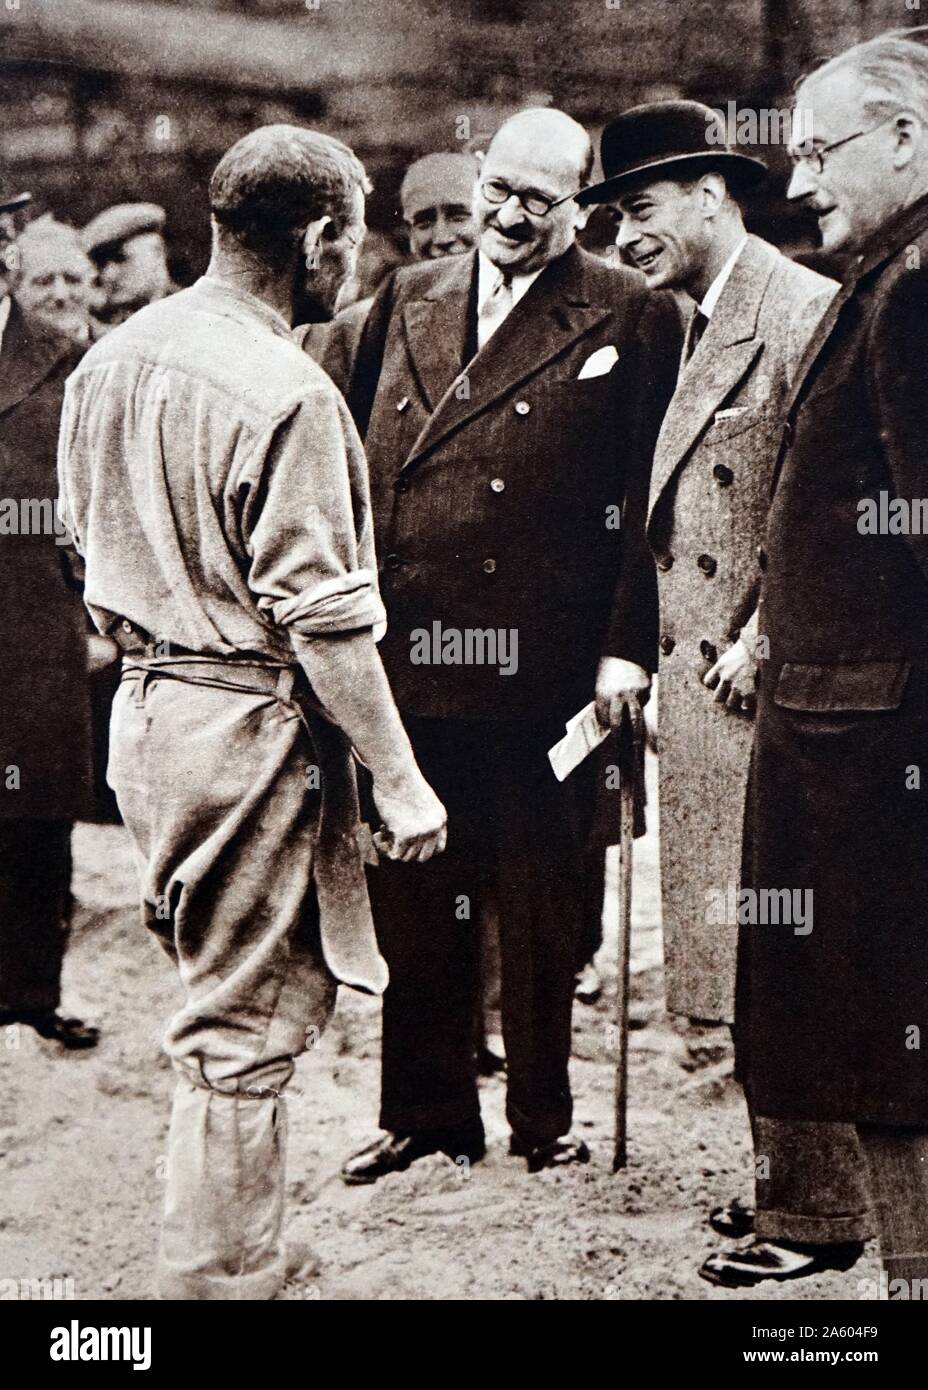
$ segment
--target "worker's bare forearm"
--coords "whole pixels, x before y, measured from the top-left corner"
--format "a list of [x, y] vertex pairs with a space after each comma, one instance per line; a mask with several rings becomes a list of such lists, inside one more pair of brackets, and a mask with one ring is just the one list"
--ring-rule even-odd
[[317, 697], [331, 718], [344, 732], [380, 787], [387, 791], [401, 792], [420, 777], [410, 744], [395, 704], [371, 631], [366, 630], [309, 639], [292, 635], [294, 649]]

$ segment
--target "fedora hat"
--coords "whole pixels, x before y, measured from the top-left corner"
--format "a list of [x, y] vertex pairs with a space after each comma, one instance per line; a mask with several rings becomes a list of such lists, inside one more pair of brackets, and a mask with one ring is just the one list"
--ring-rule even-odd
[[766, 177], [767, 169], [761, 160], [733, 151], [728, 144], [723, 119], [711, 108], [695, 101], [675, 100], [645, 104], [630, 109], [607, 124], [603, 129], [600, 149], [604, 180], [577, 193], [576, 200], [581, 206], [608, 202], [633, 185], [659, 179], [717, 171], [730, 178], [736, 188], [745, 189], [759, 183]]

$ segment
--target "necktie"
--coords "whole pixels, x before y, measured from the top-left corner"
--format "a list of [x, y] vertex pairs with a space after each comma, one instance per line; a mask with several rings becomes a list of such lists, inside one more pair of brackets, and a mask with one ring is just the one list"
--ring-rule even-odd
[[482, 348], [508, 315], [513, 306], [513, 302], [511, 282], [500, 272], [496, 281], [481, 305], [478, 312], [477, 334], [478, 348]]
[[695, 351], [709, 323], [709, 317], [698, 307], [691, 318], [687, 333], [684, 355], [684, 361], [688, 362]]

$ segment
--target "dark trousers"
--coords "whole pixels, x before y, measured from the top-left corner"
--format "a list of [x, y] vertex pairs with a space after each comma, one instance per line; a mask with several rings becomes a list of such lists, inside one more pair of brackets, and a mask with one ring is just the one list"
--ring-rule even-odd
[[70, 822], [55, 820], [0, 820], [0, 1013], [54, 1010], [59, 1005], [61, 969], [67, 939], [71, 875]]
[[868, 1181], [868, 1166], [854, 1125], [833, 1122], [781, 1120], [754, 1115], [749, 1106], [756, 1168], [756, 1208], [755, 1233], [760, 1239], [808, 1244], [827, 1244], [865, 1241], [874, 1234], [875, 1225]]
[[581, 864], [582, 816], [573, 787], [556, 782], [545, 753], [563, 731], [563, 724], [506, 726], [404, 717], [420, 768], [448, 809], [448, 849], [425, 865], [383, 862], [368, 874], [378, 939], [392, 976], [383, 1005], [381, 1125], [392, 1132], [461, 1125], [479, 1116], [474, 1054], [474, 1020], [481, 903], [493, 893], [499, 912], [502, 1022], [508, 1069], [507, 1115], [513, 1130], [529, 1143], [544, 1143], [568, 1131], [572, 1119], [568, 1073], [574, 976], [583, 887]]
[[857, 1128], [860, 1145], [868, 1164], [882, 1262], [890, 1280], [903, 1280], [910, 1286], [907, 1290], [889, 1283], [889, 1298], [925, 1299], [928, 1295], [928, 1132], [880, 1125], [860, 1124]]

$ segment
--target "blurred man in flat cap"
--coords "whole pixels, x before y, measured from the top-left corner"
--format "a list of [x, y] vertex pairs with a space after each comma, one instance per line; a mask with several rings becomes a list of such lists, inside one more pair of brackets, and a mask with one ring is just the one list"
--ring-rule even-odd
[[59, 1011], [62, 966], [69, 920], [72, 825], [90, 811], [90, 734], [85, 623], [78, 585], [73, 578], [61, 526], [55, 519], [57, 434], [65, 381], [81, 354], [70, 340], [22, 308], [11, 291], [18, 271], [17, 217], [30, 195], [0, 199], [0, 471], [4, 496], [0, 508], [0, 649], [6, 654], [0, 692], [0, 1026], [22, 1023], [70, 1050], [94, 1046], [98, 1030]]
[[[659, 600], [661, 889], [668, 1010], [704, 1024], [731, 1023], [734, 1016], [737, 919], [708, 909], [740, 886], [744, 807], [756, 700], [757, 552], [763, 537], [784, 401], [806, 343], [838, 287], [746, 232], [739, 201], [766, 177], [763, 163], [727, 147], [722, 122], [711, 109], [693, 101], [665, 101], [632, 108], [606, 126], [602, 136], [603, 182], [580, 195], [579, 201], [610, 205], [623, 260], [643, 270], [651, 286], [685, 292], [694, 303], [675, 392], [658, 437], [650, 487], [646, 534], [656, 561]], [[750, 1109], [756, 1157], [756, 1209], [736, 1199], [711, 1214], [710, 1225], [721, 1235], [755, 1237], [750, 1245], [711, 1256], [701, 1271], [709, 1281], [736, 1286], [791, 1279], [852, 1263], [872, 1229], [864, 1167], [855, 1132], [848, 1126], [787, 1124]]]
[[118, 204], [105, 210], [90, 221], [83, 230], [81, 238], [84, 249], [95, 265], [105, 298], [98, 315], [108, 327], [114, 327], [138, 310], [175, 292], [177, 288], [170, 276], [163, 233], [166, 217], [164, 209], [157, 205], [146, 203]]

